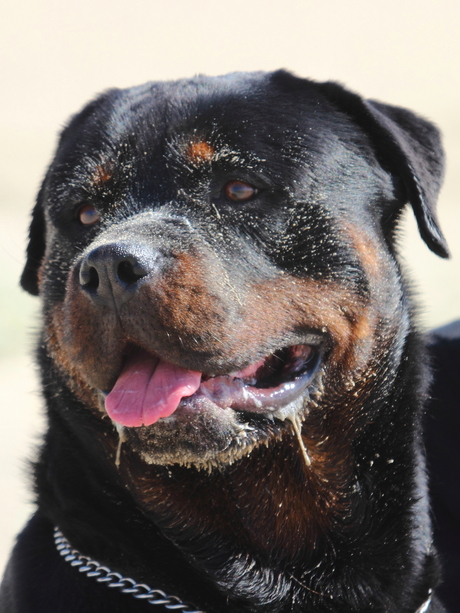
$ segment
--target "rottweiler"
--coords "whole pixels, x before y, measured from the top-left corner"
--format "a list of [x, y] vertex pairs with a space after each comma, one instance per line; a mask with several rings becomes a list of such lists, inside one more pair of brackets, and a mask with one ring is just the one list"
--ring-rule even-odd
[[207, 613], [438, 613], [444, 610], [434, 591], [439, 581], [438, 559], [432, 540], [421, 427], [429, 377], [424, 341], [415, 324], [414, 307], [396, 255], [398, 222], [406, 203], [412, 206], [422, 239], [436, 255], [449, 256], [434, 207], [443, 175], [443, 153], [437, 128], [408, 110], [364, 99], [334, 82], [318, 83], [281, 71], [197, 78], [110, 90], [86, 106], [64, 129], [34, 208], [22, 287], [42, 299], [43, 319], [37, 350], [49, 425], [34, 471], [37, 512], [19, 536], [3, 582], [1, 613], [196, 611]]

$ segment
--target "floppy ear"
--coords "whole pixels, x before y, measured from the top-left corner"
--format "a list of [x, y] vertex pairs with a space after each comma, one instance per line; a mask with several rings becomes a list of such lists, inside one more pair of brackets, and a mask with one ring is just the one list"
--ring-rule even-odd
[[20, 283], [23, 289], [33, 295], [39, 295], [38, 280], [38, 271], [45, 253], [46, 228], [42, 203], [43, 185], [37, 197], [37, 201], [32, 214], [32, 220], [29, 230], [29, 242], [27, 248], [27, 258], [25, 266], [21, 276]]
[[436, 203], [443, 177], [444, 157], [439, 130], [434, 125], [408, 110], [369, 100], [364, 100], [358, 95], [348, 91], [336, 83], [323, 83], [320, 87], [328, 99], [338, 108], [353, 117], [354, 121], [365, 131], [370, 138], [378, 158], [383, 167], [400, 179], [405, 189], [405, 199], [412, 205], [421, 237], [433, 252], [444, 258], [449, 257], [448, 247], [440, 229], [436, 214]]

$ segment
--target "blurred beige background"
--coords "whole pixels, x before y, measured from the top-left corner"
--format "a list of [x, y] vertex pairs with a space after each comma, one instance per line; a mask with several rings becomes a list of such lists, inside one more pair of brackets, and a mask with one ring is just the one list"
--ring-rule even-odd
[[460, 6], [459, 0], [283, 0], [78, 0], [4, 0], [0, 9], [0, 243], [3, 262], [0, 287], [0, 398], [2, 413], [0, 436], [0, 570], [15, 535], [32, 510], [27, 486], [27, 458], [33, 458], [42, 428], [40, 401], [30, 357], [38, 311], [37, 302], [19, 290], [17, 282], [21, 271], [29, 211], [55, 143], [56, 134], [69, 116], [98, 92], [112, 86], [128, 86], [151, 80], [176, 78], [200, 73], [216, 74], [239, 70], [268, 70], [284, 67], [318, 80], [336, 79], [366, 96], [414, 109], [439, 124], [444, 134], [448, 160], [446, 179], [440, 202], [440, 220], [451, 247], [453, 259], [446, 263], [431, 253], [417, 236], [412, 216], [408, 214], [402, 255], [413, 275], [422, 302], [421, 321], [426, 328], [460, 317], [460, 210], [458, 192], [460, 173]]

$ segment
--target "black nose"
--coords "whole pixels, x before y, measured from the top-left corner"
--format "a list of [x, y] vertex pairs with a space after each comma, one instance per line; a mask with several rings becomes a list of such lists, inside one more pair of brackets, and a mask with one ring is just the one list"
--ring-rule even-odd
[[144, 247], [121, 242], [102, 245], [95, 248], [86, 255], [81, 263], [79, 274], [79, 280], [81, 288], [96, 303], [116, 309], [133, 297], [137, 290], [141, 281], [153, 271], [157, 257], [155, 253]]

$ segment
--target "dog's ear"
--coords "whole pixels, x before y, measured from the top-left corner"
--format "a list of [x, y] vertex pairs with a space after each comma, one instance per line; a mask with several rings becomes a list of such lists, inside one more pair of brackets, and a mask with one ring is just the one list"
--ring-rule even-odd
[[20, 283], [23, 289], [35, 296], [39, 294], [38, 279], [38, 271], [45, 253], [46, 239], [46, 228], [42, 203], [43, 185], [37, 197], [37, 201], [32, 213], [32, 219], [29, 230], [29, 241], [26, 254], [27, 258], [25, 266], [21, 276]]
[[380, 163], [395, 176], [399, 178], [405, 189], [405, 200], [411, 203], [417, 222], [421, 237], [432, 251], [442, 257], [449, 257], [449, 251], [444, 237], [440, 229], [436, 214], [436, 203], [443, 177], [444, 157], [439, 130], [434, 125], [405, 109], [363, 99], [358, 95], [348, 91], [336, 83], [325, 83], [320, 85], [321, 90], [334, 105], [353, 117], [354, 121], [365, 131], [371, 140]]

